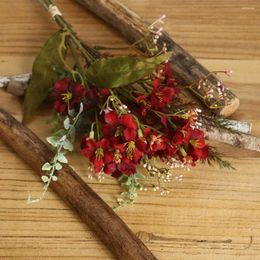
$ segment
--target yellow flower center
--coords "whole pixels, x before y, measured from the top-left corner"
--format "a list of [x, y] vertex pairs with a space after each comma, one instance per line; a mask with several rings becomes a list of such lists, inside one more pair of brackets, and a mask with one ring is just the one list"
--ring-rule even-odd
[[68, 91], [68, 92], [61, 94], [62, 96], [62, 100], [67, 103], [69, 103], [69, 102], [72, 98], [72, 93]]
[[99, 160], [99, 161], [103, 159], [104, 155], [104, 150], [102, 148], [98, 148], [95, 152], [96, 159]]
[[132, 160], [133, 158], [133, 153], [135, 149], [136, 148], [135, 143], [134, 141], [131, 141], [127, 143], [127, 148], [126, 150], [128, 159]]

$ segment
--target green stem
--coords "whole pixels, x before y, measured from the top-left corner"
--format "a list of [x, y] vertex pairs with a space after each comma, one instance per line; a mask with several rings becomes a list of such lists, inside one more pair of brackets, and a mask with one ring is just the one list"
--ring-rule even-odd
[[[57, 25], [59, 25], [61, 28], [69, 33], [72, 40], [76, 46], [82, 54], [89, 64], [93, 63], [95, 60], [86, 50], [78, 37], [75, 31], [73, 30], [71, 25], [60, 15], [56, 15], [54, 18], [55, 21]], [[46, 1], [42, 0], [38, 0], [41, 5], [47, 10], [49, 10], [50, 6], [55, 4], [54, 3], [52, 0]]]

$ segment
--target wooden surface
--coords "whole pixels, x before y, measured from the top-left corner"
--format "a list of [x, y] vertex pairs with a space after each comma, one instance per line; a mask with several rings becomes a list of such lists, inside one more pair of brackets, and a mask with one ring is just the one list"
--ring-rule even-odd
[[[220, 148], [237, 169], [231, 172], [201, 165], [189, 172], [174, 171], [174, 176], [184, 174], [183, 182], [174, 181], [170, 184], [171, 192], [166, 198], [150, 191], [141, 193], [135, 205], [120, 209], [118, 213], [134, 232], [142, 238], [158, 259], [260, 259], [260, 154], [218, 144]], [[201, 0], [166, 0], [162, 1], [148, 0], [124, 0], [123, 2], [151, 22], [164, 13], [169, 17], [165, 27], [175, 39], [179, 43], [189, 51], [211, 70], [230, 69], [234, 71], [232, 78], [224, 78], [241, 100], [241, 107], [232, 118], [252, 121], [254, 134], [260, 136], [260, 3], [256, 0]], [[14, 153], [0, 141], [0, 259], [114, 259], [89, 228], [82, 223], [76, 214], [67, 207], [53, 192], [49, 192], [44, 201], [34, 205], [27, 205], [26, 200], [29, 191], [36, 193], [41, 190], [42, 184], [36, 174]], [[41, 9], [36, 0], [0, 0], [0, 74], [16, 74], [30, 71], [33, 60], [41, 45], [55, 29], [48, 15]], [[127, 42], [97, 18], [83, 10], [71, 0], [60, 0], [61, 9], [83, 39], [89, 43], [110, 46], [127, 47]], [[70, 156], [72, 164], [76, 170], [109, 205], [113, 205], [114, 200], [120, 189], [115, 180], [108, 178], [101, 184], [86, 178], [86, 160], [75, 153]], [[21, 119], [21, 100], [1, 90], [0, 104], [17, 118]], [[43, 139], [48, 135], [49, 127], [46, 122], [49, 113], [49, 109], [44, 109], [29, 126]], [[117, 52], [125, 53], [123, 49]]]

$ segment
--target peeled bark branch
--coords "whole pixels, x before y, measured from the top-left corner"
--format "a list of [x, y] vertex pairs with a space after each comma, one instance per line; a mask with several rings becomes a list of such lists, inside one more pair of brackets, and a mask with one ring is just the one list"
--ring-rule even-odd
[[27, 73], [28, 74], [23, 74], [11, 76], [4, 76], [0, 77], [0, 88], [7, 88], [7, 91], [17, 96], [24, 96], [26, 88], [27, 88], [29, 81], [31, 77], [31, 74]]
[[[132, 260], [156, 259], [153, 255], [141, 241], [134, 234], [127, 226], [103, 200], [67, 165], [64, 165], [58, 174], [59, 180], [56, 182], [52, 182], [51, 187], [57, 194], [75, 210], [86, 224], [90, 226], [99, 237], [115, 255], [117, 259]], [[40, 177], [43, 173], [41, 168], [44, 163], [50, 161], [53, 156], [52, 151], [29, 129], [24, 126], [8, 113], [4, 110], [0, 108], [0, 138], [7, 144], [37, 172]]]
[[[136, 14], [118, 1], [116, 0], [74, 0], [79, 3], [84, 7], [91, 11], [116, 29], [127, 39], [133, 44], [143, 38], [147, 33], [147, 28], [149, 24]], [[208, 76], [210, 72], [204, 67], [192, 56], [187, 52], [172, 39], [170, 37], [167, 32], [163, 32], [159, 39], [158, 44], [161, 49], [165, 43], [168, 50], [173, 52], [170, 63], [175, 76], [185, 85], [189, 86], [207, 77], [213, 88], [217, 88], [218, 83], [220, 80], [213, 75]], [[214, 113], [219, 114], [226, 117], [235, 112], [239, 106], [239, 99], [227, 88], [223, 91], [226, 97], [220, 98], [218, 96], [218, 108], [213, 108], [216, 100], [209, 101], [208, 107], [211, 108]], [[204, 101], [203, 98], [208, 93], [205, 93], [209, 90], [202, 86], [198, 89], [196, 85], [190, 89], [199, 98]], [[145, 46], [139, 45], [138, 47], [143, 51]]]
[[215, 127], [208, 129], [204, 128], [202, 129], [207, 137], [211, 140], [213, 140], [225, 143], [238, 147], [251, 150], [260, 152], [260, 138], [251, 135], [230, 133], [229, 131], [225, 130], [219, 130], [219, 129]]

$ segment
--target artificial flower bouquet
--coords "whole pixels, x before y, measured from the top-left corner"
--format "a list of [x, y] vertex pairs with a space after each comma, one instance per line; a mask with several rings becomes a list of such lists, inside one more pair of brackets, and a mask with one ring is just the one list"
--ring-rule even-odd
[[[28, 202], [34, 202], [42, 199], [52, 181], [59, 181], [57, 171], [61, 169], [63, 164], [69, 163], [65, 155], [73, 150], [75, 138], [80, 140], [80, 154], [86, 158], [86, 167], [90, 175], [102, 180], [105, 176], [110, 175], [117, 179], [125, 190], [118, 199], [118, 206], [122, 206], [135, 200], [139, 190], [144, 190], [149, 187], [163, 195], [169, 192], [165, 186], [172, 178], [172, 172], [177, 167], [186, 168], [195, 167], [198, 161], [207, 162], [216, 161], [222, 166], [231, 167], [229, 163], [222, 160], [215, 149], [207, 145], [202, 127], [214, 124], [223, 127], [227, 125], [213, 115], [204, 114], [198, 105], [186, 101], [183, 97], [183, 90], [188, 86], [182, 86], [175, 78], [168, 61], [171, 55], [165, 46], [160, 50], [156, 44], [160, 36], [161, 29], [155, 30], [158, 23], [162, 24], [164, 16], [147, 28], [147, 36], [139, 41], [146, 46], [146, 52], [138, 55], [120, 56], [111, 56], [87, 45], [81, 41], [66, 20], [54, 10], [53, 18], [62, 29], [53, 35], [44, 45], [34, 63], [32, 77], [26, 93], [24, 111], [24, 121], [28, 121], [34, 112], [44, 100], [49, 99], [52, 103], [54, 114], [52, 121], [54, 125], [54, 131], [47, 139], [54, 151], [54, 158], [42, 166], [44, 187], [43, 193], [37, 199], [29, 198]], [[46, 9], [50, 9], [53, 5], [52, 1], [40, 1]], [[193, 84], [206, 84], [208, 78], [204, 78]], [[158, 167], [158, 161], [163, 162], [164, 167]], [[222, 83], [220, 81], [219, 90], [221, 92]]]

